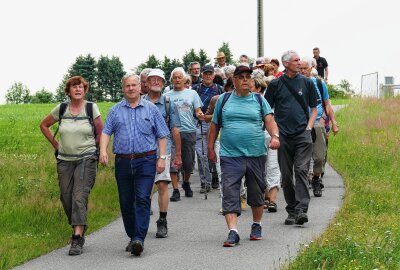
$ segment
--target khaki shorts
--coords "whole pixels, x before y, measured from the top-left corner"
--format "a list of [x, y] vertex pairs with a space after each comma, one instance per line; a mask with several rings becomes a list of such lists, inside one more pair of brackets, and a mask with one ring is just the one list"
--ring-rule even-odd
[[171, 155], [167, 155], [167, 157], [165, 161], [165, 170], [163, 172], [159, 173], [156, 174], [155, 179], [155, 183], [162, 181], [171, 182], [170, 171], [170, 169]]

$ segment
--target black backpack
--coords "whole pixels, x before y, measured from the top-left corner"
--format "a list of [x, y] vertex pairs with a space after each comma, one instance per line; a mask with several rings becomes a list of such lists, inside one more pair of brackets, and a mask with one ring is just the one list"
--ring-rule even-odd
[[64, 114], [68, 105], [68, 103], [67, 102], [63, 102], [60, 104], [59, 115], [58, 126], [53, 136], [54, 139], [57, 133], [62, 122], [62, 119], [68, 119], [83, 120], [87, 119], [91, 125], [95, 140], [96, 138], [96, 133], [93, 116], [93, 102], [87, 102], [85, 107], [87, 116], [85, 117], [64, 117]]
[[165, 103], [164, 103], [166, 114], [166, 122], [169, 129], [170, 129], [170, 118], [171, 108], [170, 97], [166, 95], [165, 96], [165, 100], [164, 98]]

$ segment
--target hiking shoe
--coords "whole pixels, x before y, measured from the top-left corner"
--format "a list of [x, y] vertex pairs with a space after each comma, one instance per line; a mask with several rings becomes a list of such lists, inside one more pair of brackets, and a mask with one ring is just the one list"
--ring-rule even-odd
[[303, 225], [303, 224], [308, 222], [308, 218], [307, 214], [301, 211], [301, 212], [298, 213], [295, 219], [295, 224], [298, 225]]
[[212, 183], [211, 185], [213, 189], [219, 189], [219, 180], [217, 175], [213, 175], [212, 178]]
[[157, 229], [156, 238], [165, 238], [169, 235], [167, 235], [168, 231], [167, 226], [167, 220], [165, 218], [161, 218], [159, 219], [158, 219], [156, 223], [157, 223]]
[[253, 223], [251, 227], [250, 241], [251, 240], [261, 240], [262, 238], [262, 228], [260, 224]]
[[284, 224], [287, 225], [293, 225], [295, 222], [296, 217], [293, 213], [289, 213], [287, 218], [285, 220]]
[[80, 255], [84, 252], [83, 251], [84, 238], [79, 235], [72, 235], [71, 244], [71, 246], [69, 251], [69, 255], [73, 256], [76, 255]]
[[227, 240], [223, 243], [224, 248], [225, 247], [233, 247], [239, 244], [240, 238], [237, 232], [233, 230], [230, 230]]
[[130, 241], [129, 242], [125, 249], [126, 252], [131, 252], [132, 250], [133, 241], [132, 240]]
[[185, 197], [193, 197], [193, 192], [190, 186], [190, 184], [191, 183], [187, 182], [184, 181], [182, 185], [183, 190], [184, 188], [185, 193]]
[[144, 247], [143, 248], [143, 243], [139, 240], [135, 240], [133, 241], [132, 242], [132, 249], [131, 254], [136, 256], [140, 256], [143, 251]]
[[268, 208], [267, 206], [268, 212], [277, 212], [277, 204], [274, 202], [270, 201], [268, 204]]
[[206, 185], [203, 183], [201, 184], [200, 193], [205, 193], [207, 190], [207, 194], [209, 192], [211, 192], [211, 187], [210, 185]]
[[322, 195], [321, 180], [318, 176], [318, 178], [315, 178], [314, 176], [312, 184], [313, 192], [314, 196], [317, 197], [321, 197]]
[[174, 189], [171, 198], [170, 196], [170, 200], [171, 202], [175, 202], [180, 201], [180, 193], [178, 189]]

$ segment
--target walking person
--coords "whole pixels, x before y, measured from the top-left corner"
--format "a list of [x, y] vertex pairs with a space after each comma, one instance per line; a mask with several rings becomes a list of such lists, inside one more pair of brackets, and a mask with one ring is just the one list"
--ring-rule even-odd
[[[282, 62], [287, 72], [277, 79], [271, 81], [267, 88], [265, 96], [268, 102], [274, 110], [274, 115], [279, 128], [279, 133], [281, 146], [278, 150], [278, 160], [282, 178], [282, 184], [285, 200], [287, 204], [286, 209], [288, 213], [288, 217], [285, 221], [286, 225], [296, 224], [301, 225], [309, 221], [307, 214], [310, 198], [308, 190], [308, 183], [307, 174], [312, 152], [312, 130], [317, 114], [317, 104], [316, 91], [313, 82], [299, 73], [300, 69], [300, 58], [295, 51], [286, 51], [282, 57]], [[293, 171], [294, 172], [295, 184], [293, 181]], [[309, 106], [312, 110], [309, 114]]]
[[264, 132], [261, 125], [263, 121], [272, 137], [269, 147], [277, 150], [280, 144], [277, 125], [274, 120], [270, 106], [263, 97], [250, 91], [250, 83], [252, 70], [247, 66], [243, 65], [236, 68], [233, 80], [236, 89], [230, 94], [225, 92], [218, 98], [208, 136], [208, 156], [211, 161], [216, 162], [215, 143], [221, 127], [220, 146], [220, 155], [223, 196], [222, 201], [222, 208], [229, 231], [228, 237], [222, 246], [229, 247], [237, 245], [240, 240], [237, 225], [238, 218], [241, 214], [240, 195], [241, 180], [245, 175], [247, 186], [247, 202], [251, 207], [253, 218], [253, 223], [251, 227], [250, 240], [258, 240], [262, 239], [261, 219], [263, 214], [265, 183], [265, 156], [266, 152]]
[[[69, 223], [72, 227], [73, 231], [69, 255], [78, 255], [82, 254], [85, 240], [84, 236], [87, 228], [87, 222], [88, 200], [90, 192], [94, 185], [97, 171], [98, 157], [97, 147], [103, 125], [99, 110], [96, 104], [87, 102], [84, 98], [89, 89], [89, 85], [83, 77], [79, 76], [74, 76], [67, 80], [65, 88], [65, 92], [69, 98], [69, 102], [58, 105], [41, 121], [40, 128], [43, 134], [53, 146], [56, 152], [58, 178], [60, 190], [60, 198]], [[49, 128], [58, 121], [59, 122], [58, 133], [61, 135], [58, 141]]]
[[[150, 197], [156, 173], [162, 173], [166, 165], [166, 149], [169, 130], [160, 112], [155, 105], [148, 101], [140, 98], [140, 77], [135, 74], [127, 74], [121, 80], [124, 99], [112, 107], [109, 111], [100, 141], [100, 162], [105, 166], [108, 162], [108, 155], [107, 148], [112, 135], [114, 134], [113, 149], [115, 156], [115, 175], [118, 187], [120, 206], [125, 230], [130, 240], [126, 250], [139, 257], [144, 250], [144, 241], [149, 227], [151, 202]], [[156, 149], [159, 149], [159, 158], [157, 159]]]
[[[160, 69], [152, 69], [148, 75], [147, 79], [148, 93], [147, 95], [142, 96], [142, 98], [151, 102], [156, 105], [163, 117], [170, 131], [171, 135], [168, 135], [165, 171], [156, 174], [155, 180], [158, 190], [159, 219], [157, 221], [157, 229], [156, 238], [165, 238], [168, 236], [167, 217], [168, 206], [169, 200], [168, 185], [171, 181], [170, 172], [170, 166], [178, 169], [182, 166], [181, 151], [181, 142], [179, 130], [180, 124], [181, 126], [179, 115], [176, 107], [165, 95], [161, 95], [161, 92], [164, 86], [165, 81], [164, 72]], [[171, 153], [171, 145], [174, 144], [174, 153]], [[158, 154], [159, 158], [165, 158], [163, 157]]]
[[[178, 111], [181, 123], [180, 132], [181, 138], [182, 166], [184, 173], [184, 180], [182, 186], [185, 192], [185, 197], [193, 197], [193, 192], [190, 185], [190, 177], [194, 167], [195, 155], [196, 133], [196, 124], [198, 120], [195, 119], [194, 114], [200, 121], [204, 121], [204, 115], [201, 110], [202, 104], [201, 100], [197, 92], [191, 89], [186, 89], [184, 84], [185, 82], [185, 72], [183, 68], [177, 67], [171, 73], [171, 80], [173, 87], [173, 91], [169, 91], [165, 95], [170, 98], [171, 103], [174, 103]], [[173, 192], [169, 200], [175, 202], [180, 201], [180, 192], [178, 188], [178, 171], [171, 167], [171, 176]]]

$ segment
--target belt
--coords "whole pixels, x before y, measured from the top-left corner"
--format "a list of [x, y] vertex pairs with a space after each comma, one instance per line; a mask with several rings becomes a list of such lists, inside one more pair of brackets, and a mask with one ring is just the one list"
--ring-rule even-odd
[[153, 150], [151, 151], [140, 153], [122, 154], [116, 154], [117, 159], [118, 158], [135, 159], [144, 157], [156, 154], [156, 150]]

